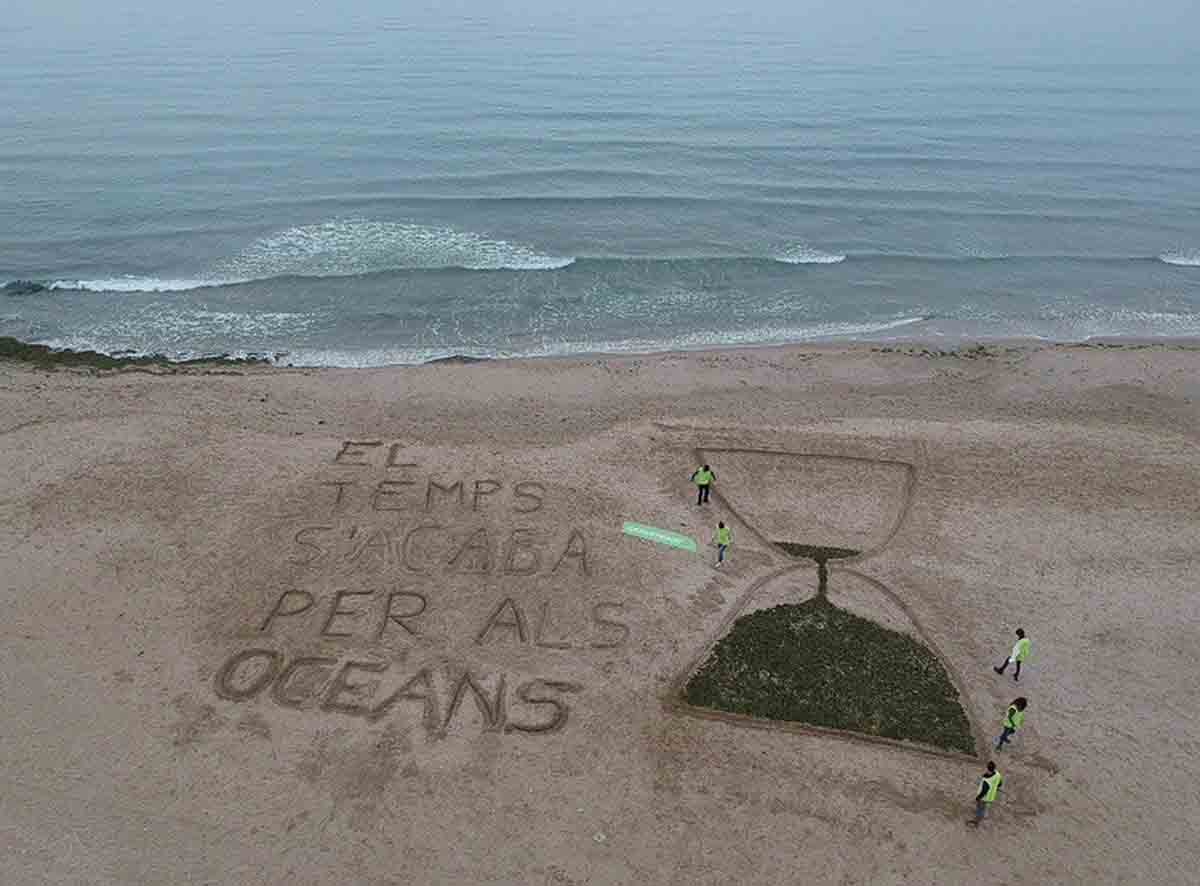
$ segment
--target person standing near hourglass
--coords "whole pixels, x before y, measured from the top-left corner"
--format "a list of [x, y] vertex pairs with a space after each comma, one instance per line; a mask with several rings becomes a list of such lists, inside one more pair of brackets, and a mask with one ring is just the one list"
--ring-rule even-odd
[[1010, 663], [1015, 663], [1014, 682], [1019, 681], [1022, 663], [1028, 656], [1030, 649], [1030, 640], [1026, 637], [1024, 629], [1018, 628], [1016, 632], [1017, 640], [1013, 647], [1011, 652], [1002, 665], [992, 669], [998, 674], [1003, 674]]
[[711, 469], [709, 465], [705, 464], [691, 475], [691, 480], [696, 484], [698, 492], [697, 506], [701, 505], [709, 501], [710, 488], [715, 478], [715, 474]]
[[1023, 724], [1028, 701], [1025, 697], [1018, 697], [1008, 706], [1002, 728], [1002, 732], [998, 739], [996, 746], [997, 751], [1002, 750], [1003, 746], [1010, 741], [1012, 735], [1016, 734]]
[[994, 761], [988, 761], [987, 769], [981, 778], [979, 790], [975, 800], [975, 815], [973, 820], [968, 820], [967, 825], [978, 827], [985, 817], [990, 807], [996, 800], [1003, 781], [1003, 775], [998, 771]]
[[714, 535], [714, 543], [716, 544], [718, 551], [716, 566], [720, 567], [725, 561], [726, 554], [732, 541], [732, 532], [723, 521], [719, 521], [718, 526]]

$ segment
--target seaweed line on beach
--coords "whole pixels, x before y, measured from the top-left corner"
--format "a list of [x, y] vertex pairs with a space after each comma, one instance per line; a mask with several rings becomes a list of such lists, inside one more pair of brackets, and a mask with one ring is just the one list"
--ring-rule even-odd
[[184, 360], [174, 360], [162, 355], [117, 354], [111, 355], [92, 350], [55, 349], [45, 345], [27, 343], [11, 337], [0, 336], [0, 359], [29, 364], [41, 369], [82, 368], [98, 370], [149, 369], [173, 370], [173, 369], [213, 365], [232, 366], [268, 365], [270, 361], [264, 357], [235, 357], [228, 355], [216, 355]]

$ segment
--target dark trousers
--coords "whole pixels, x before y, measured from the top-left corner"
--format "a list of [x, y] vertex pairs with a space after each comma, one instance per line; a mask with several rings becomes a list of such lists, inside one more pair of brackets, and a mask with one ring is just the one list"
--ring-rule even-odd
[[997, 750], [1001, 749], [1004, 744], [1008, 743], [1011, 735], [1015, 734], [1016, 730], [1004, 725], [1002, 734], [1001, 734], [997, 742], [996, 748]]
[[698, 505], [709, 502], [710, 484], [697, 485], [698, 493], [698, 499], [697, 503]]
[[1018, 681], [1021, 670], [1021, 662], [1019, 661], [1013, 662], [1011, 657], [1007, 657], [1001, 667], [995, 669], [998, 673], [1003, 674], [1010, 663], [1015, 664], [1014, 679]]

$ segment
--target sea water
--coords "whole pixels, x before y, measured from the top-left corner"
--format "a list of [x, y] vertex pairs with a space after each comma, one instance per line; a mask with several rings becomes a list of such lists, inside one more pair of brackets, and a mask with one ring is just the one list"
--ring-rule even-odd
[[195, 4], [21, 0], [0, 19], [0, 281], [36, 281], [0, 294], [0, 334], [58, 346], [171, 355], [262, 354], [296, 365], [364, 365], [417, 361], [457, 353], [484, 356], [549, 355], [845, 339], [1200, 336], [1200, 55], [1188, 42], [1196, 17], [1186, 4], [1135, 12], [1102, 3], [1092, 18], [1123, 14], [1104, 28], [1045, 4], [1019, 3], [983, 12], [916, 3], [901, 14], [854, 2], [612, 4], [356, 2], [325, 8], [277, 2]]

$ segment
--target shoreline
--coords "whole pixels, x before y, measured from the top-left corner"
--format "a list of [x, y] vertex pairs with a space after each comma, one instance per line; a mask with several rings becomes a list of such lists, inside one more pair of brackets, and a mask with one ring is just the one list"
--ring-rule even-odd
[[1187, 336], [1173, 337], [1105, 336], [1078, 340], [1052, 340], [1034, 337], [964, 338], [951, 345], [945, 337], [925, 337], [874, 339], [847, 339], [760, 344], [738, 344], [657, 350], [585, 351], [568, 354], [501, 356], [482, 356], [466, 353], [453, 353], [417, 362], [349, 366], [287, 363], [269, 356], [254, 354], [239, 356], [225, 354], [176, 359], [160, 354], [116, 353], [53, 347], [0, 335], [0, 363], [24, 365], [50, 370], [68, 368], [114, 371], [157, 369], [170, 372], [210, 368], [253, 368], [261, 370], [366, 371], [434, 366], [491, 365], [519, 365], [525, 363], [617, 362], [628, 359], [675, 358], [723, 354], [862, 351], [913, 356], [970, 358], [992, 356], [994, 350], [1034, 352], [1049, 349], [1141, 349], [1200, 350], [1200, 337]]

